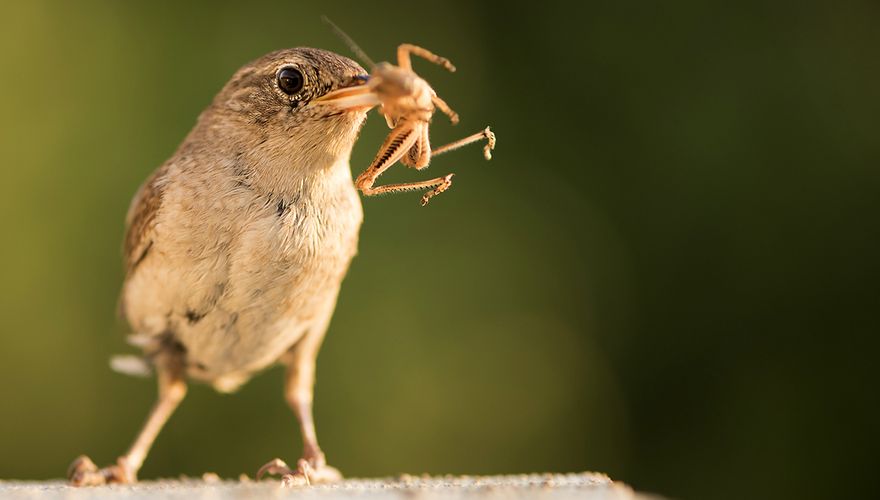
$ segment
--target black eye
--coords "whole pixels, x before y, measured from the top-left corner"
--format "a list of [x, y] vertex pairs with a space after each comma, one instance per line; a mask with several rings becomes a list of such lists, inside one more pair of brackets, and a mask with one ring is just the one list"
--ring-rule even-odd
[[297, 93], [303, 88], [304, 80], [302, 73], [294, 68], [287, 67], [282, 69], [278, 73], [278, 85], [281, 90], [287, 94], [290, 95]]

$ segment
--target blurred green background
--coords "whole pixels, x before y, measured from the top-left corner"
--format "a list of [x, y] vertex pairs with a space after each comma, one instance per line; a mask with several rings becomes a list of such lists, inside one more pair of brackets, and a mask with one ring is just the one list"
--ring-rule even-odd
[[[430, 172], [457, 174], [454, 188], [423, 209], [416, 193], [366, 200], [361, 243], [318, 364], [317, 410], [318, 434], [331, 462], [349, 476], [598, 470], [645, 490], [690, 499], [865, 497], [880, 490], [875, 469], [878, 438], [876, 368], [880, 239], [880, 8], [876, 2], [591, 2], [576, 6], [561, 3], [369, 2], [330, 7], [317, 2], [33, 2], [5, 2], [0, 9], [0, 135], [2, 244], [0, 248], [0, 478], [58, 478], [79, 452], [106, 464], [127, 448], [154, 398], [154, 382], [116, 375], [107, 368], [110, 355], [129, 351], [114, 310], [122, 276], [120, 252], [126, 206], [140, 182], [172, 153], [219, 87], [244, 63], [278, 47], [313, 46], [349, 53], [318, 17], [327, 13], [377, 60], [392, 58], [398, 42], [416, 42], [452, 59], [460, 71], [452, 75], [419, 61], [416, 68], [463, 117], [456, 129], [438, 117], [431, 131], [437, 145], [491, 125], [500, 138], [493, 162], [485, 163], [477, 146], [436, 159]], [[250, 473], [275, 455], [294, 460], [301, 451], [296, 424], [281, 396], [282, 374], [276, 367], [229, 397], [197, 385], [159, 438], [140, 477]], [[353, 154], [355, 174], [368, 164], [388, 130], [374, 111]], [[401, 166], [388, 179], [421, 179]]]

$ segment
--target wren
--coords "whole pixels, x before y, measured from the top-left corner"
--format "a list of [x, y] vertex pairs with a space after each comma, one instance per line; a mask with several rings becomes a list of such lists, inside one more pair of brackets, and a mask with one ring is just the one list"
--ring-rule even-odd
[[175, 153], [144, 182], [134, 197], [127, 215], [123, 257], [126, 271], [119, 310], [133, 330], [130, 342], [143, 350], [143, 359], [158, 379], [158, 399], [130, 449], [113, 464], [100, 469], [85, 455], [72, 463], [68, 476], [74, 486], [134, 482], [157, 434], [185, 396], [188, 380], [204, 381], [223, 393], [234, 391], [256, 373], [275, 363], [286, 365], [285, 398], [299, 422], [303, 444], [303, 455], [293, 470], [276, 458], [259, 471], [283, 474], [285, 483], [333, 481], [342, 475], [327, 464], [317, 440], [312, 412], [316, 357], [332, 315], [343, 278], [356, 251], [363, 214], [348, 160], [368, 110], [380, 102], [368, 97], [355, 102], [338, 98], [369, 80], [366, 71], [354, 61], [330, 52], [306, 47], [274, 51], [240, 68], [212, 101]]

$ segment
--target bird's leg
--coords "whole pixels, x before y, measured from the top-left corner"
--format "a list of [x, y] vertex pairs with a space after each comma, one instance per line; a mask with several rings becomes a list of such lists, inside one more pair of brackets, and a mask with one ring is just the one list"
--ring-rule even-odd
[[137, 481], [137, 475], [151, 446], [162, 428], [184, 397], [186, 392], [186, 384], [179, 369], [157, 367], [159, 391], [158, 398], [138, 436], [126, 454], [118, 458], [117, 464], [99, 469], [85, 454], [77, 458], [68, 469], [68, 478], [71, 484], [77, 486], [90, 486], [111, 483], [132, 483]]
[[300, 425], [303, 447], [302, 457], [298, 461], [295, 469], [290, 468], [285, 462], [277, 458], [262, 466], [257, 473], [257, 480], [268, 474], [282, 476], [282, 484], [286, 486], [296, 486], [339, 481], [343, 478], [339, 471], [327, 464], [325, 456], [318, 443], [313, 417], [312, 409], [316, 359], [326, 328], [325, 323], [322, 327], [310, 330], [283, 359], [287, 366], [285, 389], [285, 399], [297, 418]]
[[398, 66], [407, 70], [412, 70], [410, 54], [421, 57], [428, 61], [441, 66], [451, 72], [455, 72], [457, 68], [447, 59], [437, 55], [424, 48], [411, 44], [406, 43], [398, 46], [397, 54], [398, 56]]
[[495, 135], [488, 126], [485, 129], [475, 134], [437, 148], [432, 151], [432, 156], [436, 156], [462, 147], [481, 140], [486, 139], [487, 142], [483, 149], [486, 160], [492, 160], [491, 151], [495, 149], [496, 139]]

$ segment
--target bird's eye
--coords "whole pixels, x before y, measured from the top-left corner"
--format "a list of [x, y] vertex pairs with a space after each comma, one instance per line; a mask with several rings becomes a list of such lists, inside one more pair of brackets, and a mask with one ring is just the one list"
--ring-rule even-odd
[[277, 78], [279, 88], [288, 95], [292, 95], [300, 91], [304, 85], [304, 79], [301, 72], [291, 67], [286, 67], [279, 70]]

